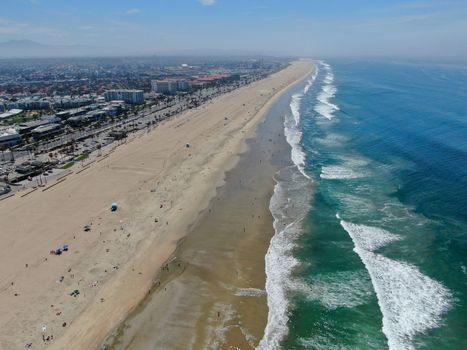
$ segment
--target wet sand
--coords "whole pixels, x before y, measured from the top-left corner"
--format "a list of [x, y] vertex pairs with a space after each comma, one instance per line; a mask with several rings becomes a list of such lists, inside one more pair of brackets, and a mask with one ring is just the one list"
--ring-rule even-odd
[[235, 168], [226, 173], [224, 186], [220, 187], [206, 210], [200, 214], [190, 233], [179, 243], [173, 255], [161, 270], [150, 295], [108, 342], [113, 350], [156, 349], [254, 349], [262, 337], [267, 319], [264, 258], [271, 238], [274, 233], [272, 216], [269, 210], [269, 203], [274, 187], [273, 174], [290, 162], [290, 149], [283, 134], [283, 114], [288, 105], [288, 96], [284, 96], [274, 106], [263, 123], [259, 125], [255, 136], [247, 141], [247, 149], [241, 156]]

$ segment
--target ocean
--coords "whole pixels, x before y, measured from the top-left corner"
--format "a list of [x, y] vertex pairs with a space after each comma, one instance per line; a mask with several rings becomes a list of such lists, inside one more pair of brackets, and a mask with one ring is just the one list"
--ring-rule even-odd
[[274, 218], [275, 233], [266, 256], [267, 291], [269, 312], [266, 330], [258, 349], [467, 349], [467, 66], [447, 65], [417, 62], [345, 60], [330, 60], [316, 62], [317, 70], [290, 98], [290, 109], [284, 117], [285, 134], [291, 147], [291, 164], [275, 174], [276, 187], [269, 207]]

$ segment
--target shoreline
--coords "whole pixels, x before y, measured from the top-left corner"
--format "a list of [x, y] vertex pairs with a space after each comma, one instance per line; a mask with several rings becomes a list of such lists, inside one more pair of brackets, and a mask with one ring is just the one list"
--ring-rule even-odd
[[[309, 210], [309, 204], [312, 200], [312, 192], [310, 188], [312, 181], [305, 171], [304, 166], [305, 153], [301, 145], [302, 133], [300, 129], [300, 101], [316, 80], [316, 70], [301, 91], [297, 92], [291, 96], [289, 107], [291, 113], [286, 114], [284, 122], [284, 132], [289, 151], [288, 165], [278, 170], [274, 176], [274, 192], [270, 200], [269, 208], [274, 219], [273, 224], [275, 233], [271, 239], [265, 258], [266, 287], [269, 297], [267, 302], [269, 311], [267, 325], [257, 349], [279, 349], [281, 342], [288, 336], [289, 306], [286, 284], [292, 283], [291, 276], [296, 266], [296, 260], [292, 255], [293, 246], [298, 233], [302, 230], [302, 222]], [[289, 198], [294, 198], [292, 204]]]
[[[258, 126], [254, 135], [246, 140], [246, 148], [233, 168], [226, 172], [224, 184], [218, 188], [208, 207], [200, 213], [196, 223], [178, 244], [167, 265], [160, 272], [153, 291], [129, 317], [110, 340], [108, 350], [165, 348], [198, 348], [229, 347], [254, 350], [262, 335], [268, 314], [265, 289], [264, 259], [273, 231], [273, 220], [269, 208], [269, 202], [274, 190], [273, 174], [285, 165], [290, 163], [290, 150], [283, 133], [283, 115], [284, 105], [288, 107], [288, 94], [280, 96], [281, 103], [277, 101], [266, 117]], [[163, 319], [157, 315], [164, 315]]]
[[[3, 215], [8, 211], [12, 220], [28, 211], [31, 219], [17, 227], [12, 223], [6, 226], [5, 237], [21, 235], [16, 241], [6, 239], [6, 248], [24, 244], [33, 244], [30, 250], [11, 251], [3, 256], [3, 263], [29, 261], [26, 271], [2, 271], [3, 298], [1, 345], [7, 348], [24, 346], [26, 342], [33, 341], [35, 348], [67, 349], [98, 348], [102, 339], [120, 324], [146, 294], [152, 285], [155, 273], [174, 250], [178, 241], [191, 225], [222, 183], [225, 170], [231, 168], [242, 145], [242, 140], [252, 133], [276, 94], [276, 88], [285, 88], [283, 79], [288, 79], [287, 86], [303, 78], [303, 73], [311, 71], [311, 65], [301, 61], [272, 76], [219, 98], [196, 111], [191, 111], [160, 126], [147, 135], [119, 148], [107, 159], [50, 191], [28, 195], [28, 202], [15, 198], [1, 204]], [[50, 257], [55, 263], [43, 259], [50, 246], [59, 241], [72, 242], [70, 254], [56, 258]], [[55, 332], [55, 341], [48, 343], [38, 342], [44, 323], [48, 332]], [[108, 212], [107, 205], [115, 199], [119, 201], [120, 210], [113, 215]], [[75, 299], [66, 294], [71, 289], [82, 289], [82, 294]], [[82, 227], [90, 222], [93, 226], [92, 234], [84, 235]], [[55, 281], [62, 273], [66, 279], [58, 285]], [[15, 297], [7, 297], [13, 288], [19, 291]], [[52, 220], [43, 215], [51, 211], [56, 215]], [[189, 142], [194, 146], [185, 150], [185, 142]], [[16, 282], [9, 287], [5, 284], [12, 280]], [[218, 114], [230, 116], [225, 121]], [[263, 89], [265, 94], [253, 95]], [[30, 305], [25, 309], [17, 306]], [[40, 221], [40, 227], [33, 226]]]
[[224, 182], [206, 209], [200, 213], [196, 224], [178, 244], [167, 265], [162, 270], [153, 290], [108, 341], [106, 349], [125, 350], [164, 348], [230, 348], [255, 349], [262, 338], [267, 321], [268, 314], [264, 257], [269, 249], [270, 241], [274, 234], [274, 219], [270, 209], [270, 203], [277, 184], [273, 174], [293, 164], [290, 158], [291, 147], [284, 134], [284, 114], [289, 110], [292, 90], [298, 83], [281, 94], [251, 137], [246, 140], [246, 148], [233, 168], [226, 172]]

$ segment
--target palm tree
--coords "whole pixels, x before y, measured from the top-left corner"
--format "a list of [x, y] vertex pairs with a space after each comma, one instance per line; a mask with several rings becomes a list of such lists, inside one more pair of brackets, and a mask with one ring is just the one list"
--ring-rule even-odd
[[7, 150], [7, 146], [3, 144], [0, 144], [0, 151], [2, 154], [2, 158], [4, 162], [5, 160], [5, 158], [4, 151]]
[[14, 149], [12, 148], [8, 149], [10, 150], [11, 157], [11, 161], [15, 162], [13, 161], [15, 161], [14, 154]]

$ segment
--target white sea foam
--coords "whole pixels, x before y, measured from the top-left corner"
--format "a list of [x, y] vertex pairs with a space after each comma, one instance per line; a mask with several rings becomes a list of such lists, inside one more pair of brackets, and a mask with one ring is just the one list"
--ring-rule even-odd
[[237, 288], [234, 293], [237, 296], [257, 297], [260, 297], [265, 295], [266, 294], [265, 290], [254, 288]]
[[368, 274], [362, 270], [360, 271], [345, 271], [320, 275], [314, 276], [310, 283], [301, 283], [297, 286], [297, 290], [302, 291], [309, 300], [315, 300], [319, 302], [328, 309], [347, 308], [353, 308], [360, 305], [366, 304], [373, 293], [371, 282], [368, 277]]
[[319, 113], [322, 116], [329, 120], [331, 120], [334, 116], [333, 114], [335, 110], [331, 107], [325, 104], [321, 103], [318, 103], [314, 108], [315, 112]]
[[353, 179], [365, 177], [365, 173], [356, 171], [352, 169], [345, 166], [337, 165], [333, 165], [329, 166], [323, 166], [321, 172], [320, 177], [323, 179]]
[[382, 206], [379, 210], [383, 215], [382, 222], [394, 224], [396, 222], [403, 223], [403, 222], [416, 224], [418, 226], [422, 226], [427, 224], [431, 222], [429, 218], [426, 217], [415, 212], [413, 207], [411, 207], [407, 204], [403, 204], [397, 200], [390, 198], [385, 204], [384, 202]]
[[298, 338], [298, 342], [302, 347], [303, 349], [324, 350], [352, 350], [352, 349], [344, 345], [339, 344], [338, 341], [337, 336], [329, 333], [328, 334], [316, 336], [312, 338]]
[[306, 94], [309, 90], [313, 84], [317, 76], [319, 70], [318, 67], [316, 67], [312, 75], [308, 80], [306, 85], [305, 86], [303, 90], [303, 94]]
[[316, 104], [314, 109], [317, 113], [326, 118], [330, 120], [334, 117], [334, 112], [338, 111], [339, 107], [335, 104], [331, 103], [330, 101], [335, 95], [338, 89], [333, 85], [334, 79], [334, 75], [332, 72], [330, 65], [320, 61], [320, 64], [325, 68], [326, 74], [323, 80], [323, 85], [320, 93], [318, 94], [317, 99], [318, 103]]
[[364, 167], [370, 164], [370, 160], [366, 158], [359, 155], [342, 155], [335, 157], [339, 160], [350, 166], [355, 167]]
[[417, 267], [405, 262], [392, 260], [374, 251], [391, 242], [401, 239], [401, 237], [384, 230], [370, 226], [358, 225], [342, 220], [341, 225], [349, 234], [355, 246], [354, 251], [358, 254], [369, 273], [383, 317], [383, 332], [386, 336], [390, 350], [409, 349], [415, 349], [413, 343], [414, 337], [440, 325], [442, 314], [450, 308], [452, 297], [451, 293], [440, 283], [422, 274]]
[[280, 343], [288, 333], [288, 310], [289, 304], [287, 295], [289, 290], [294, 289], [294, 283], [290, 275], [299, 262], [293, 256], [294, 243], [301, 231], [301, 223], [308, 211], [311, 198], [311, 191], [309, 187], [309, 180], [300, 173], [295, 165], [281, 170], [276, 176], [276, 184], [270, 204], [270, 210], [274, 218], [274, 224], [275, 234], [271, 240], [265, 259], [267, 300], [269, 309], [268, 320], [263, 337], [256, 349], [269, 350], [280, 349]]
[[321, 325], [320, 333], [308, 338], [298, 338], [297, 340], [303, 349], [322, 350], [344, 350], [367, 349], [381, 349], [381, 344], [375, 339], [364, 335], [357, 340], [358, 343], [351, 346], [344, 344], [346, 340], [342, 338], [342, 332], [334, 328], [332, 324], [327, 324], [325, 325]]
[[300, 144], [302, 133], [300, 130], [300, 104], [304, 95], [312, 85], [317, 75], [316, 69], [314, 73], [309, 79], [302, 92], [293, 95], [290, 104], [291, 116], [287, 115], [285, 116], [284, 125], [284, 131], [287, 141], [291, 147], [291, 157], [294, 164], [298, 167], [300, 171], [305, 177], [309, 178], [309, 177], [304, 170], [305, 160], [305, 154]]
[[398, 235], [392, 233], [380, 228], [363, 225], [359, 225], [344, 221], [340, 221], [343, 227], [349, 234], [354, 242], [357, 241], [358, 243], [358, 247], [368, 251], [374, 251], [381, 247], [385, 246], [389, 243], [402, 239], [402, 237]]
[[284, 133], [286, 137], [287, 141], [291, 147], [291, 158], [294, 164], [297, 166], [304, 176], [308, 177], [304, 170], [306, 156], [300, 144], [301, 139], [302, 137], [302, 133], [299, 128], [295, 121], [286, 115], [284, 123]]
[[326, 70], [330, 70], [330, 68], [331, 68], [329, 64], [328, 64], [323, 61], [319, 60], [318, 63], [322, 65]]
[[336, 188], [332, 194], [333, 198], [338, 202], [338, 206], [340, 211], [347, 214], [347, 215], [362, 216], [368, 213], [373, 212], [378, 209], [377, 204], [373, 202], [372, 198], [361, 196], [355, 195], [345, 192], [339, 192]]
[[309, 90], [316, 78], [317, 74], [317, 68], [301, 92], [293, 95], [290, 104], [291, 114], [286, 114], [284, 122], [284, 133], [291, 148], [291, 156], [294, 166], [285, 168], [278, 172], [275, 177], [276, 183], [270, 203], [270, 210], [274, 218], [274, 224], [275, 234], [271, 240], [265, 259], [267, 300], [268, 306], [268, 321], [262, 338], [257, 348], [261, 350], [269, 350], [280, 349], [280, 343], [288, 333], [288, 291], [294, 287], [291, 277], [292, 270], [299, 264], [292, 254], [295, 246], [294, 242], [301, 230], [301, 223], [309, 209], [311, 199], [310, 178], [304, 170], [305, 160], [305, 154], [300, 144], [302, 136], [300, 129], [300, 104], [303, 97]]
[[291, 101], [290, 106], [295, 123], [296, 126], [298, 126], [300, 122], [300, 105], [301, 99], [303, 96], [301, 93], [299, 94], [294, 94], [292, 97]]
[[232, 305], [227, 305], [219, 303], [216, 303], [214, 310], [223, 310], [220, 313], [221, 317], [220, 322], [220, 326], [214, 327], [209, 327], [208, 330], [209, 335], [209, 339], [212, 339], [210, 344], [206, 344], [206, 348], [214, 350], [220, 348], [225, 342], [227, 333], [232, 326], [232, 320], [238, 315]]
[[330, 95], [331, 97], [334, 96], [327, 93], [323, 93], [323, 92], [318, 95], [317, 100], [326, 106], [329, 107], [330, 110], [335, 110], [333, 111], [339, 110], [339, 107], [336, 105], [329, 102]]
[[282, 230], [278, 231], [272, 239], [266, 257], [266, 273], [267, 275], [266, 288], [268, 295], [268, 307], [269, 309], [267, 325], [265, 329], [263, 338], [259, 344], [257, 349], [280, 349], [280, 343], [288, 333], [288, 310], [287, 285], [290, 274], [299, 262], [292, 256], [293, 238], [298, 233], [296, 225], [291, 224]]
[[260, 297], [265, 295], [266, 291], [262, 289], [254, 288], [244, 288], [236, 287], [232, 285], [221, 283], [223, 287], [231, 292], [236, 296], [255, 297]]
[[321, 144], [325, 146], [330, 148], [339, 147], [343, 147], [343, 146], [349, 139], [349, 138], [343, 135], [334, 133], [327, 133], [324, 138], [317, 138], [316, 141]]

